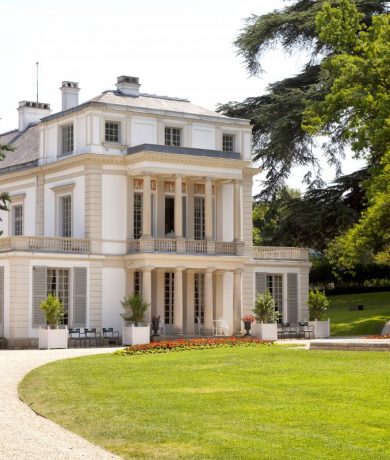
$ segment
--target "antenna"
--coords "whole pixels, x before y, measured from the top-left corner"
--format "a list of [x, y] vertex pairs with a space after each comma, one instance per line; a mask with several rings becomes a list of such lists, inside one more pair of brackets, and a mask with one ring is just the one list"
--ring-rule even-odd
[[36, 98], [38, 104], [39, 101], [39, 90], [38, 77], [38, 73], [39, 63], [37, 60], [36, 65]]

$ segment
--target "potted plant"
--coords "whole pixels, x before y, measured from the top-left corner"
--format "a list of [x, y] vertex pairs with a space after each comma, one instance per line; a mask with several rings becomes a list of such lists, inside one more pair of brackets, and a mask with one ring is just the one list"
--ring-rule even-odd
[[242, 320], [244, 323], [244, 327], [246, 331], [245, 336], [251, 336], [250, 331], [252, 323], [254, 323], [256, 320], [255, 316], [248, 314], [250, 315], [245, 315], [242, 319]]
[[327, 309], [330, 303], [326, 296], [322, 291], [316, 290], [310, 290], [308, 299], [309, 317], [309, 325], [313, 327], [314, 334], [314, 338], [321, 338], [330, 337], [330, 323], [329, 319], [325, 319], [326, 315]]
[[121, 315], [125, 321], [125, 325], [123, 328], [122, 340], [124, 345], [128, 345], [145, 344], [150, 343], [150, 329], [149, 325], [139, 325], [144, 322], [144, 317], [146, 312], [151, 305], [144, 301], [139, 294], [134, 294], [126, 297], [120, 302], [124, 310], [124, 311]]
[[41, 302], [40, 307], [42, 311], [44, 311], [47, 325], [39, 328], [39, 349], [64, 348], [68, 348], [68, 331], [66, 327], [59, 328], [59, 325], [63, 322], [64, 314], [63, 304], [59, 298], [51, 294], [49, 294], [45, 300]]
[[252, 326], [253, 335], [260, 338], [264, 340], [277, 340], [277, 325], [278, 313], [275, 309], [275, 303], [271, 294], [268, 290], [263, 294], [258, 294], [255, 302], [255, 306], [253, 310], [254, 314], [256, 318], [256, 324]]

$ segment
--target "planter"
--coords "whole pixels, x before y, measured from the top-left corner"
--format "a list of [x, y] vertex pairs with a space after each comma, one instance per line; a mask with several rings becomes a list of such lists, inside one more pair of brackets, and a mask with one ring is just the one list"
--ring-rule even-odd
[[273, 341], [277, 340], [277, 323], [254, 323], [252, 326], [252, 335], [263, 340], [269, 340]]
[[123, 327], [122, 340], [122, 345], [135, 345], [146, 344], [150, 343], [150, 330], [149, 326], [130, 326], [128, 327]]
[[313, 326], [314, 336], [315, 339], [320, 338], [325, 338], [330, 337], [330, 321], [329, 319], [325, 321], [320, 321], [314, 320], [316, 321], [310, 321], [308, 325]]
[[39, 349], [51, 349], [68, 348], [68, 328], [60, 328], [52, 329], [47, 326], [39, 327]]
[[250, 332], [252, 323], [249, 321], [244, 321], [244, 328], [246, 331], [245, 336], [251, 336], [251, 333]]

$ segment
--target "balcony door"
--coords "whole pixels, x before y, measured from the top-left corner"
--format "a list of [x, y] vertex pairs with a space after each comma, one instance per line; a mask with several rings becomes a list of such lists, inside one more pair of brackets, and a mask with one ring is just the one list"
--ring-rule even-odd
[[173, 237], [175, 236], [174, 232], [175, 228], [174, 219], [174, 197], [169, 196], [165, 196], [165, 236], [169, 238], [169, 237]]
[[174, 320], [174, 272], [166, 272], [164, 275], [164, 321], [167, 326], [168, 332], [173, 324]]

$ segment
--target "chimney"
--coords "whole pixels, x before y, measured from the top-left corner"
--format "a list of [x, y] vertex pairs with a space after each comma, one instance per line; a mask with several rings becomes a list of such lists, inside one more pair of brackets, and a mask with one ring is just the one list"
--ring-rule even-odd
[[79, 105], [79, 93], [80, 89], [78, 86], [78, 82], [67, 81], [63, 81], [60, 89], [62, 93], [62, 111], [70, 109]]
[[18, 108], [19, 116], [19, 132], [24, 131], [28, 126], [30, 124], [39, 122], [41, 119], [51, 114], [50, 104], [37, 102], [27, 101], [21, 101]]
[[125, 76], [119, 76], [117, 79], [116, 87], [118, 91], [125, 95], [134, 96], [138, 96], [139, 94], [139, 89], [141, 85], [139, 83], [139, 78], [137, 77]]

